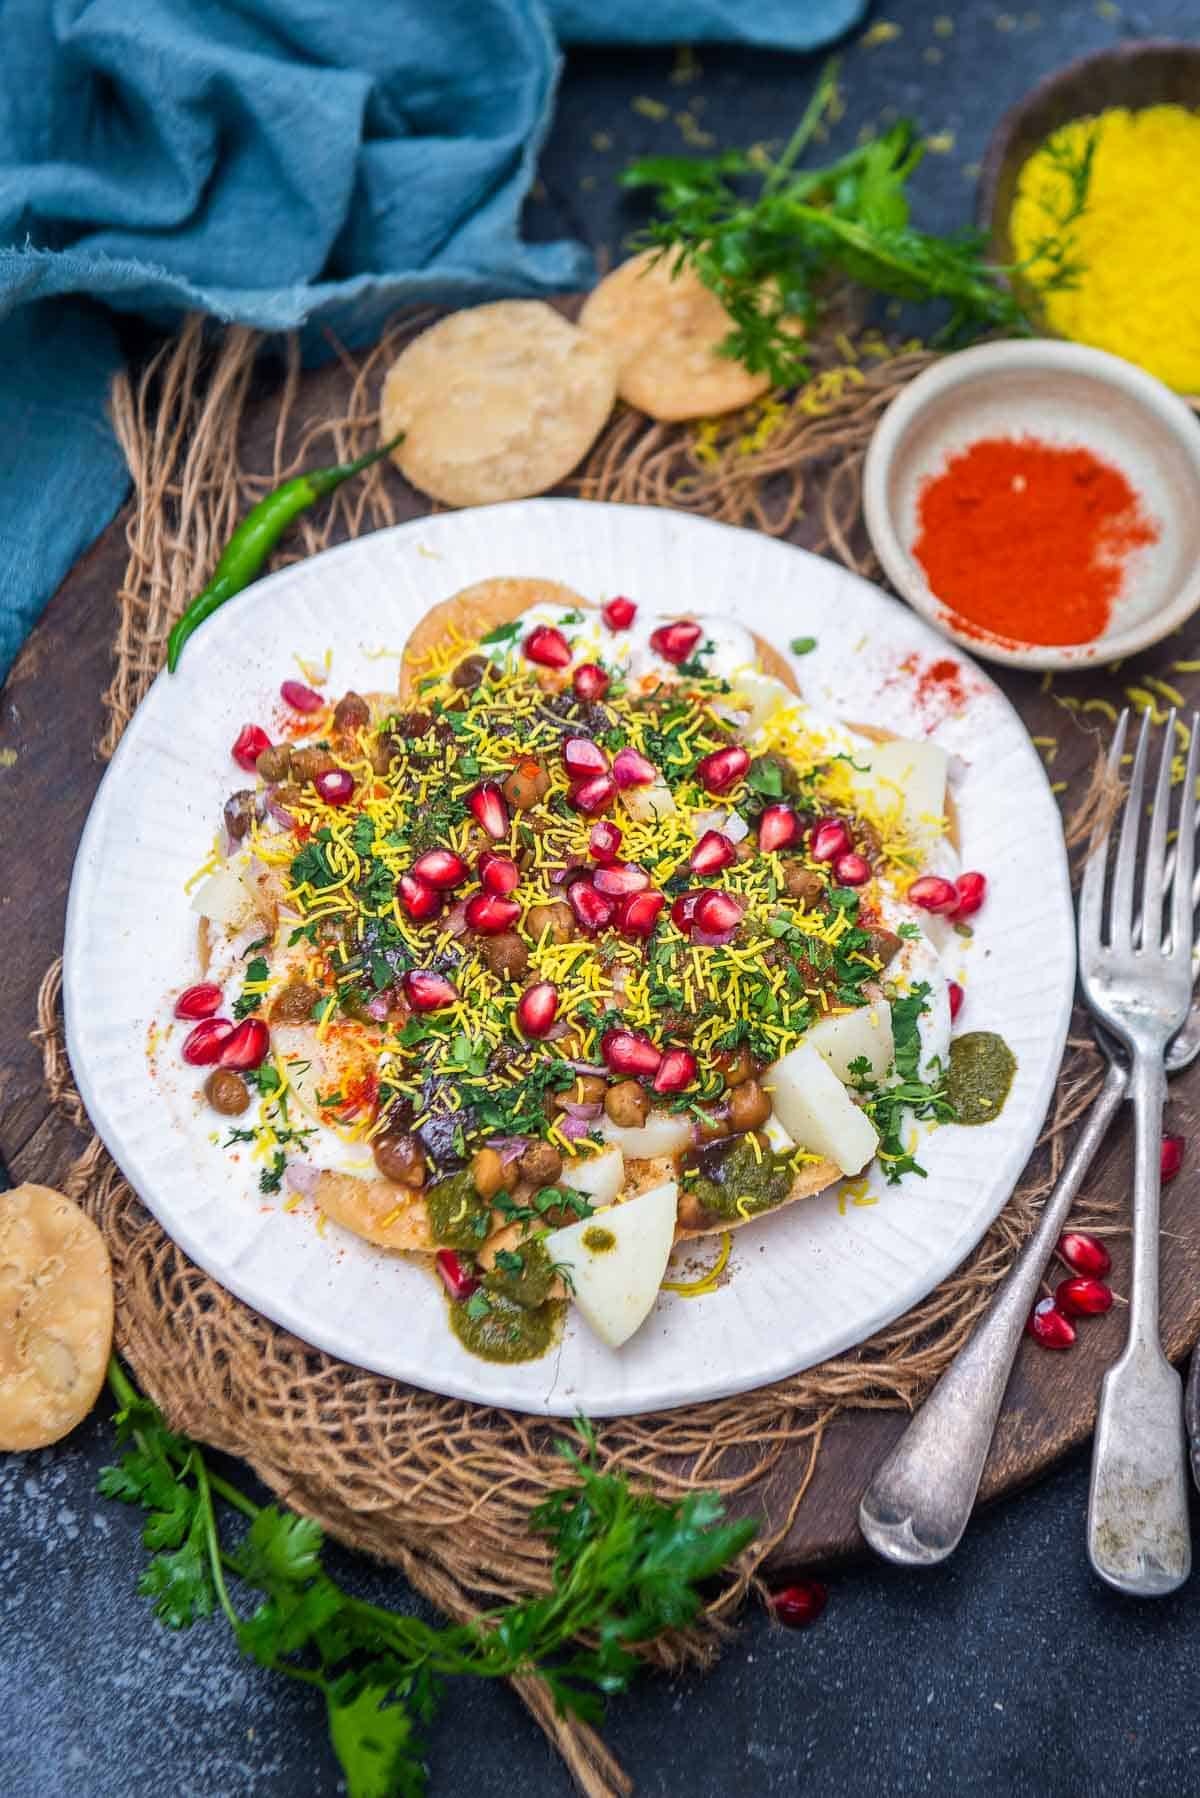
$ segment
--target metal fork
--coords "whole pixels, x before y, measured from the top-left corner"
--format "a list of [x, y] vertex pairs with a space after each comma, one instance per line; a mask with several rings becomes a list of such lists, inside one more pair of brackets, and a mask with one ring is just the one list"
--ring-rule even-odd
[[[1176, 722], [1173, 709], [1167, 721], [1143, 862], [1140, 933], [1135, 923], [1134, 891], [1149, 744], [1149, 717], [1143, 717], [1126, 796], [1106, 918], [1104, 901], [1110, 830], [1094, 836], [1081, 892], [1079, 920], [1080, 975], [1091, 1010], [1128, 1049], [1131, 1064], [1129, 1089], [1135, 1108], [1132, 1271], [1127, 1346], [1102, 1383], [1094, 1442], [1088, 1518], [1088, 1555], [1098, 1575], [1117, 1590], [1144, 1597], [1170, 1592], [1186, 1580], [1191, 1564], [1181, 1380], [1162, 1352], [1158, 1316], [1161, 1122], [1166, 1093], [1165, 1054], [1169, 1041], [1185, 1020], [1192, 997], [1192, 894], [1200, 714], [1194, 714], [1179, 812], [1173, 874], [1168, 883], [1165, 864]], [[1118, 721], [1108, 763], [1110, 775], [1118, 777], [1129, 723], [1127, 710]]]

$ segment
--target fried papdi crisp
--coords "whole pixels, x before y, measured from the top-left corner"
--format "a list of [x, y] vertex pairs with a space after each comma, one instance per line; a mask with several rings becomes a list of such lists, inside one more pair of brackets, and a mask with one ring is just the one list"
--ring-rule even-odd
[[565, 585], [549, 579], [510, 576], [483, 580], [465, 588], [433, 606], [415, 626], [406, 643], [401, 664], [399, 691], [407, 701], [415, 697], [415, 683], [426, 670], [424, 663], [431, 651], [456, 638], [464, 642], [464, 655], [480, 638], [538, 606], [585, 609], [591, 604]]
[[[691, 1213], [687, 1183], [681, 1183], [675, 1239], [677, 1243], [738, 1228], [747, 1223], [762, 1221], [763, 1217], [772, 1217], [791, 1204], [824, 1191], [842, 1179], [841, 1170], [830, 1159], [803, 1165], [796, 1175], [788, 1195], [768, 1211], [755, 1213], [748, 1217], [737, 1216], [696, 1223], [687, 1222]], [[625, 1185], [622, 1198], [627, 1199], [648, 1191], [668, 1180], [680, 1180], [680, 1157], [659, 1157], [647, 1160], [627, 1160], [625, 1164]]]
[[382, 393], [381, 434], [384, 441], [402, 430], [407, 434], [392, 457], [413, 486], [452, 506], [480, 505], [543, 493], [565, 477], [585, 455], [608, 419], [616, 396], [615, 359], [606, 344], [582, 332], [541, 301], [505, 301], [451, 313], [408, 344], [387, 374]]
[[45, 1186], [25, 1184], [0, 1196], [0, 1450], [27, 1450], [45, 1446], [62, 1438], [89, 1413], [103, 1385], [112, 1339], [114, 1304], [112, 1275], [107, 1249], [96, 1226], [72, 1200]]

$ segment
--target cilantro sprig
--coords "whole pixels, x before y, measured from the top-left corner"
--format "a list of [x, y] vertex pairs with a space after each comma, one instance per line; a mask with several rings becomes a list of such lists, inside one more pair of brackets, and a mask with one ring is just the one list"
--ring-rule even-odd
[[919, 1020], [928, 1008], [929, 984], [919, 981], [906, 996], [892, 999], [891, 1010], [894, 1051], [893, 1069], [889, 1083], [881, 1086], [870, 1075], [870, 1065], [865, 1056], [850, 1064], [849, 1072], [857, 1090], [864, 1095], [864, 1108], [880, 1136], [879, 1160], [888, 1183], [895, 1184], [910, 1171], [924, 1178], [927, 1174], [905, 1143], [902, 1133], [907, 1111], [922, 1122], [952, 1122], [956, 1114], [947, 1097], [939, 1062], [933, 1065], [935, 1079], [931, 1082], [921, 1078]]

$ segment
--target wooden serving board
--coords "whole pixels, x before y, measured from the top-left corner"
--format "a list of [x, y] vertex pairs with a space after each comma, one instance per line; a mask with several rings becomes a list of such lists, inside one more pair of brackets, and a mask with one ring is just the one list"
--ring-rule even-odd
[[[93, 748], [103, 729], [101, 695], [110, 678], [115, 599], [127, 556], [121, 515], [72, 571], [22, 653], [0, 697], [0, 905], [4, 950], [0, 960], [0, 1154], [14, 1183], [26, 1179], [54, 1184], [80, 1146], [69, 1126], [51, 1112], [43, 1090], [39, 1052], [31, 1042], [38, 982], [61, 948], [66, 899], [75, 849], [103, 768]], [[1124, 1309], [1119, 1305], [1106, 1317], [1089, 1321], [1071, 1352], [1050, 1354], [1029, 1341], [1022, 1346], [982, 1488], [983, 1500], [994, 1499], [1034, 1479], [1092, 1430], [1099, 1380], [1123, 1342]], [[780, 1567], [828, 1561], [862, 1549], [855, 1516], [861, 1491], [905, 1424], [900, 1412], [865, 1409], [843, 1416], [827, 1434], [812, 1485], [774, 1562]], [[1163, 1297], [1165, 1347], [1176, 1360], [1200, 1339], [1200, 1227], [1194, 1217], [1197, 1150], [1191, 1164], [1164, 1193]], [[1053, 775], [1080, 791], [1096, 742], [1034, 677], [1000, 669], [998, 678], [1034, 735], [1060, 739]], [[1186, 633], [1111, 677], [1096, 673], [1060, 689], [1120, 701], [1123, 687], [1154, 671], [1200, 697], [1200, 681], [1168, 672], [1172, 662], [1195, 653]], [[1122, 1201], [1129, 1184], [1131, 1132], [1124, 1116], [1096, 1162], [1087, 1190]], [[348, 377], [336, 365], [304, 376], [302, 412], [309, 418], [343, 412]], [[1196, 1143], [1200, 1064], [1171, 1085], [1170, 1125]], [[251, 467], [268, 469], [275, 408], [269, 391], [256, 400], [249, 421], [246, 456]], [[418, 516], [427, 508], [398, 476], [391, 477], [399, 516]], [[786, 1476], [778, 1474], [755, 1503], [778, 1515], [786, 1508]], [[1114, 1289], [1123, 1293], [1128, 1277], [1128, 1240], [1114, 1242]]]

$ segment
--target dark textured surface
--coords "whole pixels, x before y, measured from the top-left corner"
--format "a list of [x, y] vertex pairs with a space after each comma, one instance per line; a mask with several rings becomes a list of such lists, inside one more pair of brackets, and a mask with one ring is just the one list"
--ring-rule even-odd
[[[828, 1612], [812, 1631], [791, 1635], [752, 1617], [714, 1675], [676, 1684], [649, 1678], [613, 1708], [608, 1738], [644, 1793], [709, 1797], [835, 1792], [842, 1798], [946, 1792], [1078, 1795], [1200, 1793], [1200, 1739], [1195, 1732], [1193, 1591], [1153, 1605], [1132, 1606], [1096, 1586], [1082, 1554], [1087, 1462], [1077, 1459], [1031, 1494], [978, 1520], [951, 1566], [924, 1577], [863, 1565], [834, 1575]], [[142, 1558], [134, 1515], [92, 1497], [95, 1472], [112, 1450], [104, 1411], [57, 1449], [0, 1462], [0, 1792], [7, 1798], [158, 1798], [269, 1798], [340, 1791], [319, 1711], [301, 1694], [241, 1663], [219, 1624], [173, 1638], [150, 1622], [133, 1589]], [[849, 47], [842, 75], [847, 109], [834, 144], [908, 109], [944, 144], [917, 175], [921, 222], [945, 228], [970, 216], [975, 169], [995, 117], [1050, 67], [1085, 50], [1139, 34], [1200, 36], [1195, 0], [1165, 0], [1122, 11], [1103, 2], [1016, 12], [906, 1], [875, 12], [902, 32], [873, 48]], [[686, 147], [684, 133], [711, 132], [722, 143], [784, 138], [802, 107], [815, 60], [706, 49], [698, 77], [681, 82], [675, 56], [595, 53], [571, 61], [529, 226], [542, 236], [569, 229], [612, 251], [635, 218], [612, 188], [612, 175], [633, 153]], [[509, 1691], [453, 1687], [431, 1744], [435, 1791], [568, 1794], [567, 1777]], [[335, 1554], [336, 1571], [383, 1602], [408, 1603], [400, 1579]], [[640, 96], [668, 106], [665, 119], [633, 109]], [[0, 812], [6, 850], [13, 822]]]

